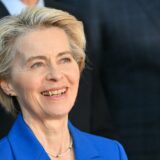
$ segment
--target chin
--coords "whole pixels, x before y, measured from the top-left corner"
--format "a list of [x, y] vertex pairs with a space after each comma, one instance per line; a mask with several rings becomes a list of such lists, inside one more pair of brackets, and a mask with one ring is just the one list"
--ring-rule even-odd
[[71, 110], [64, 110], [66, 111], [62, 110], [57, 109], [57, 110], [52, 111], [54, 110], [52, 110], [48, 111], [46, 115], [53, 118], [57, 118], [62, 117], [60, 118], [64, 117], [68, 116], [68, 115], [70, 111]]

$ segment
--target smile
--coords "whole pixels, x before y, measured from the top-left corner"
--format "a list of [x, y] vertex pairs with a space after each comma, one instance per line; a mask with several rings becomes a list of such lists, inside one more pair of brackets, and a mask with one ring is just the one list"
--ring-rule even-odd
[[62, 88], [64, 89], [52, 90], [47, 90], [40, 93], [44, 96], [57, 96], [65, 94], [67, 90], [66, 88]]

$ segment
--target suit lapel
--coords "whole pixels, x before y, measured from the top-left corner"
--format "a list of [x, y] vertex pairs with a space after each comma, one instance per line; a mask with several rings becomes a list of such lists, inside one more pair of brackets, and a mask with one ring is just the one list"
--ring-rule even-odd
[[47, 154], [42, 146], [34, 135], [31, 130], [24, 121], [21, 114], [20, 114], [17, 119], [8, 136], [8, 139], [10, 143], [11, 147], [13, 151], [14, 156], [16, 160], [49, 160], [49, 158]]
[[64, 10], [67, 6], [67, 8], [72, 6], [75, 5], [76, 1], [74, 0], [67, 1], [69, 0], [66, 1], [66, 0], [63, 1], [63, 0], [56, 1], [52, 0], [53, 1], [49, 0], [44, 0], [44, 3], [46, 7], [55, 8], [63, 9], [64, 6]]
[[9, 15], [9, 13], [1, 1], [0, 2], [0, 18], [4, 17], [5, 16]]
[[82, 160], [83, 158], [83, 160], [87, 159], [92, 160], [92, 159], [99, 160], [101, 159], [101, 157], [99, 153], [90, 141], [85, 134], [87, 134], [82, 132], [77, 129], [69, 122], [69, 128], [73, 138], [73, 142], [75, 155], [75, 159], [78, 160]]
[[53, 1], [49, 0], [44, 0], [45, 4], [45, 6], [50, 7], [50, 5], [55, 4], [53, 3], [67, 4], [71, 5], [76, 3], [77, 2], [79, 1], [77, 0], [66, 0], [68, 1], [64, 0], [51, 0]]
[[72, 0], [68, 2], [68, 0], [63, 2], [62, 0], [56, 1], [49, 0], [45, 0], [44, 2], [46, 7], [55, 8], [55, 9], [59, 9], [70, 12], [72, 14], [76, 13], [76, 10], [75, 5], [76, 1], [74, 0]]
[[[23, 119], [21, 114], [19, 115], [18, 115], [17, 119], [8, 136], [8, 139], [10, 144], [13, 151], [14, 156], [16, 160], [49, 160], [49, 158], [47, 154], [42, 146], [34, 135], [30, 128], [27, 125]], [[75, 128], [69, 121], [69, 129], [71, 133], [73, 138], [73, 142], [75, 155], [75, 159], [78, 160], [83, 160], [88, 159], [93, 160], [91, 159], [99, 160], [102, 158], [101, 157], [99, 153], [87, 137], [86, 133], [84, 133]]]

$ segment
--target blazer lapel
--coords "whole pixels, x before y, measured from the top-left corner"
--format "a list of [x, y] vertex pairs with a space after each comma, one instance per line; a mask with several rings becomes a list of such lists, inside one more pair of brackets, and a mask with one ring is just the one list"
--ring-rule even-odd
[[[16, 122], [15, 121], [14, 125], [9, 133], [8, 138], [9, 142], [15, 158], [17, 160], [50, 160], [50, 159], [42, 146], [34, 135], [30, 128], [27, 125], [23, 119], [21, 114], [19, 115], [18, 116]], [[75, 159], [78, 160], [86, 160], [91, 159], [89, 160], [95, 159], [93, 160], [98, 160], [102, 159], [99, 153], [89, 140], [86, 135], [88, 133], [84, 133], [75, 128], [69, 121], [69, 128], [73, 138], [73, 142], [75, 155]]]
[[100, 160], [101, 158], [101, 157], [96, 149], [92, 144], [87, 138], [85, 135], [87, 133], [84, 133], [75, 128], [69, 121], [69, 128], [73, 138], [73, 142], [75, 154], [75, 159], [78, 160], [89, 160], [93, 159], [96, 160]]
[[49, 160], [49, 158], [47, 154], [42, 146], [34, 135], [31, 130], [24, 121], [21, 114], [20, 114], [17, 119], [15, 123], [8, 136], [8, 139], [10, 143], [11, 147], [13, 151], [14, 156], [16, 160]]

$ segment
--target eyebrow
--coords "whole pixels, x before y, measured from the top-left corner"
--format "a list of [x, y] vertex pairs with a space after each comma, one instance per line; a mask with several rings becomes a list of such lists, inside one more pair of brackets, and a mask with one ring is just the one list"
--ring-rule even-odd
[[29, 57], [26, 61], [26, 63], [28, 63], [34, 60], [39, 59], [43, 60], [47, 60], [48, 59], [44, 56], [33, 56]]
[[[43, 60], [47, 60], [47, 57], [40, 55], [38, 56], [32, 56], [27, 59], [26, 63], [28, 63], [34, 60], [39, 59]], [[72, 55], [72, 52], [70, 51], [64, 51], [66, 52], [62, 52], [58, 53], [57, 57], [60, 57], [64, 55], [68, 54]]]
[[64, 51], [66, 52], [62, 52], [58, 53], [58, 56], [56, 57], [61, 57], [61, 56], [69, 54], [70, 55], [72, 55], [72, 52], [70, 51]]

